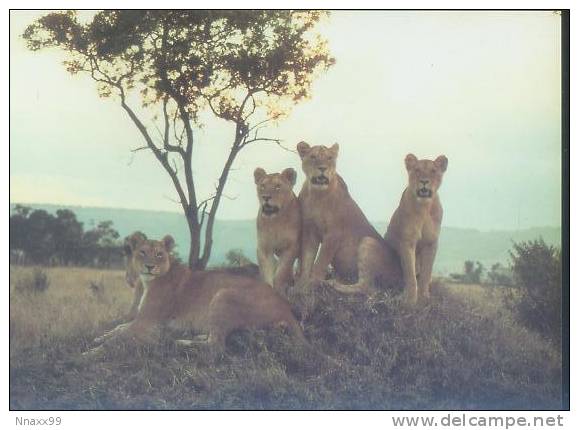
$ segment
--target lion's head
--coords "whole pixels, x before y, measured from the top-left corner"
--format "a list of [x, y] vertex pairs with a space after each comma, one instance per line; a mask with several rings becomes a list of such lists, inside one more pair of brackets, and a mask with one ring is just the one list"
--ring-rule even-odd
[[321, 145], [311, 147], [307, 143], [303, 141], [297, 144], [297, 149], [302, 161], [302, 168], [306, 176], [306, 180], [310, 186], [321, 189], [326, 189], [336, 177], [336, 164], [339, 148], [337, 143], [329, 148]]
[[447, 168], [448, 164], [448, 160], [446, 156], [442, 155], [436, 158], [434, 161], [425, 159], [420, 160], [413, 154], [408, 154], [405, 159], [405, 163], [409, 178], [409, 189], [417, 199], [426, 201], [434, 196], [438, 190], [441, 184], [443, 175]]
[[292, 189], [296, 182], [296, 171], [292, 168], [285, 169], [280, 173], [267, 174], [265, 170], [261, 168], [256, 168], [254, 172], [254, 177], [262, 216], [273, 217], [285, 208], [295, 196]]
[[125, 240], [125, 249], [127, 253], [127, 262], [126, 277], [129, 284], [134, 285], [139, 278], [147, 281], [159, 276], [163, 275], [169, 271], [171, 264], [171, 252], [174, 248], [175, 242], [172, 236], [168, 235], [159, 241], [155, 240], [148, 240], [144, 234], [137, 232], [134, 233]]

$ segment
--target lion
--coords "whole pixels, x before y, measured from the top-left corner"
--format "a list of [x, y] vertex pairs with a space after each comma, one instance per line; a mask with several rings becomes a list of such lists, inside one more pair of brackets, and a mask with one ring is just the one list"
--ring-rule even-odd
[[448, 166], [448, 158], [443, 155], [438, 156], [434, 161], [425, 159], [420, 160], [413, 154], [408, 154], [405, 158], [405, 164], [408, 174], [408, 185], [402, 195], [400, 202], [391, 219], [385, 237], [388, 244], [394, 248], [399, 255], [403, 274], [405, 294], [408, 302], [412, 304], [416, 303], [419, 297], [424, 300], [428, 300], [430, 295], [430, 286], [433, 266], [437, 250], [443, 215], [443, 211], [438, 192], [443, 176]]
[[288, 302], [264, 282], [248, 276], [233, 275], [224, 271], [193, 271], [186, 266], [176, 261], [171, 252], [174, 246], [174, 239], [167, 234], [161, 241], [144, 239], [141, 235], [133, 235], [129, 240], [131, 248], [131, 260], [128, 265], [128, 279], [138, 275], [143, 286], [143, 293], [137, 308], [136, 316], [132, 321], [118, 326], [114, 329], [95, 339], [95, 343], [100, 345], [84, 354], [89, 356], [102, 351], [105, 346], [123, 343], [130, 339], [142, 342], [152, 342], [158, 336], [159, 328], [164, 325], [172, 328], [193, 330], [207, 334], [207, 338], [202, 342], [208, 345], [215, 351], [224, 351], [226, 339], [231, 332], [238, 329], [264, 328], [279, 325], [285, 326], [292, 336], [304, 344], [308, 344], [300, 325], [292, 313]]
[[[134, 291], [132, 303], [129, 311], [125, 317], [126, 322], [135, 318], [144, 290], [140, 277], [138, 269], [134, 264], [132, 244], [140, 240], [146, 240], [147, 236], [140, 231], [136, 231], [125, 238], [124, 245], [124, 249], [126, 264], [125, 278], [127, 283]], [[253, 263], [250, 262], [240, 266], [211, 269], [226, 272], [233, 275], [241, 275], [256, 278], [259, 276], [259, 267]]]
[[126, 267], [125, 278], [127, 283], [134, 291], [132, 303], [129, 311], [126, 316], [126, 320], [133, 320], [137, 314], [138, 309], [144, 290], [139, 274], [133, 264], [133, 252], [132, 243], [143, 240], [147, 240], [146, 235], [139, 231], [137, 231], [126, 237], [124, 241], [124, 250], [126, 262]]
[[260, 207], [257, 217], [257, 234], [258, 238], [257, 255], [260, 272], [264, 280], [280, 292], [293, 282], [294, 273], [294, 264], [299, 255], [301, 228], [301, 218], [299, 202], [293, 191], [297, 175], [294, 169], [288, 168], [279, 173], [267, 174], [263, 168], [255, 168], [254, 176]]
[[336, 143], [332, 147], [318, 146], [311, 146], [305, 142], [300, 142], [297, 146], [306, 180], [299, 195], [302, 214], [302, 242], [300, 262], [300, 279], [304, 281], [311, 280], [317, 283], [324, 280], [329, 265], [331, 264], [339, 281], [350, 281], [359, 277], [358, 256], [361, 244], [371, 239], [370, 243], [377, 244], [384, 254], [383, 263], [385, 275], [396, 270], [397, 265], [383, 239], [367, 219], [349, 193], [347, 186], [336, 170], [336, 163], [339, 147]]

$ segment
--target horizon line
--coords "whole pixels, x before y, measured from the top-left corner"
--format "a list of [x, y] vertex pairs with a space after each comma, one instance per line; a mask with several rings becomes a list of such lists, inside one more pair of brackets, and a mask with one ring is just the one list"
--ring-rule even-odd
[[[79, 204], [44, 203], [20, 202], [14, 202], [10, 201], [9, 205], [36, 206], [52, 206], [68, 208], [101, 209], [121, 210], [128, 211], [149, 212], [153, 212], [170, 214], [183, 215], [182, 211], [176, 211], [152, 209], [132, 208], [108, 206], [85, 205]], [[475, 227], [459, 227], [447, 225], [441, 227], [465, 230], [473, 230], [485, 233], [498, 232], [520, 231], [545, 228], [555, 228], [562, 229], [562, 225], [545, 225], [547, 224], [521, 228], [513, 228], [483, 229]], [[231, 219], [215, 218], [219, 221], [255, 221], [255, 217], [251, 218], [241, 218]], [[388, 221], [368, 220], [372, 223], [388, 223]]]

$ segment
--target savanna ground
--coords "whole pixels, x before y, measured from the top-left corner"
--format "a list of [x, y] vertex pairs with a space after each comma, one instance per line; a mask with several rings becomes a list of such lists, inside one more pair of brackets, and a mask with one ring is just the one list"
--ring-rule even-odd
[[291, 339], [281, 330], [242, 332], [230, 336], [226, 353], [212, 363], [203, 348], [183, 349], [171, 341], [169, 336], [159, 345], [138, 347], [128, 346], [109, 352], [105, 359], [78, 361], [79, 354], [89, 348], [93, 339], [122, 318], [130, 306], [133, 291], [125, 285], [123, 272], [78, 268], [46, 268], [50, 285], [46, 291], [36, 292], [25, 289], [34, 268], [12, 266], [10, 272], [10, 409], [561, 409], [561, 353], [543, 338], [519, 324], [503, 301], [504, 289], [454, 284], [436, 286], [431, 304], [410, 310], [399, 305], [398, 298], [385, 295], [371, 301], [342, 297], [322, 288], [313, 293], [294, 291], [290, 297], [303, 321], [306, 336], [316, 349], [336, 359], [340, 364], [336, 365], [311, 351], [296, 350]]

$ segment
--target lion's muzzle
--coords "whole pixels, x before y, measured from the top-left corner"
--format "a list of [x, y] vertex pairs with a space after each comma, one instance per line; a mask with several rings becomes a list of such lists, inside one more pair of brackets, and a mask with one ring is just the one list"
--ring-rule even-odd
[[432, 190], [428, 188], [424, 187], [417, 189], [417, 193], [416, 193], [419, 198], [431, 198], [432, 196]]
[[266, 216], [271, 216], [278, 213], [280, 209], [279, 207], [274, 205], [270, 205], [269, 203], [264, 203], [262, 206], [262, 214]]
[[315, 185], [322, 186], [330, 185], [329, 184], [329, 178], [322, 174], [318, 176], [316, 176], [311, 178], [311, 183]]

